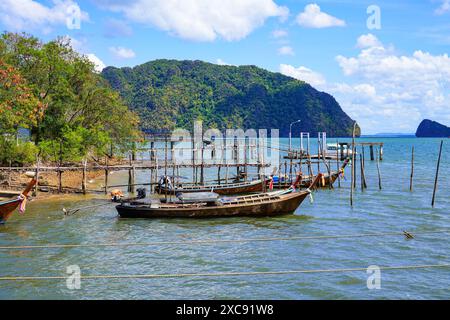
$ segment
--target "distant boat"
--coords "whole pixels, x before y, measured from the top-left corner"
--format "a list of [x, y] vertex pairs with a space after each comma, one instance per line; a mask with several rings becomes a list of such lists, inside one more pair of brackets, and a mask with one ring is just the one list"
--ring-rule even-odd
[[[348, 157], [343, 163], [339, 171], [331, 171], [330, 174], [326, 173], [321, 174], [321, 178], [318, 182], [318, 187], [328, 187], [333, 184], [337, 180], [339, 176], [344, 174], [344, 169], [348, 164], [350, 160]], [[292, 184], [291, 180], [287, 174], [285, 177], [273, 176], [273, 182], [271, 183], [270, 179], [267, 179], [267, 187], [269, 188], [272, 186], [273, 189], [282, 189], [286, 188]], [[314, 180], [317, 176], [315, 175], [306, 175], [301, 178], [299, 183], [299, 187], [304, 188], [308, 188], [312, 184]]]
[[32, 179], [28, 184], [24, 191], [16, 198], [10, 200], [2, 201], [0, 203], [0, 224], [4, 224], [9, 218], [16, 209], [25, 201], [26, 201], [28, 194], [34, 186], [36, 184], [36, 180]]
[[229, 195], [242, 194], [262, 191], [264, 182], [261, 180], [257, 180], [246, 182], [242, 182], [236, 183], [203, 185], [189, 184], [180, 184], [174, 187], [172, 185], [169, 178], [164, 179], [164, 176], [155, 188], [155, 192], [162, 194], [174, 194], [180, 192], [214, 192], [221, 195]]

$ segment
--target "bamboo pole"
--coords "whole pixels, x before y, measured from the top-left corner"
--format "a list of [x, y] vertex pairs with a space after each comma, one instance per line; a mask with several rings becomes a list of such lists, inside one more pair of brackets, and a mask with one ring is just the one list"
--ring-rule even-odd
[[378, 152], [377, 159], [376, 163], [377, 165], [378, 178], [379, 190], [382, 190], [382, 183], [380, 167], [379, 163], [380, 159], [379, 155], [380, 151], [378, 147], [377, 152]]
[[414, 168], [414, 146], [412, 146], [411, 164], [411, 168], [410, 181], [410, 190], [412, 193], [413, 189], [413, 184]]
[[35, 175], [36, 183], [34, 187], [34, 194], [33, 194], [36, 198], [38, 195], [38, 191], [39, 193], [38, 187], [39, 183], [39, 179], [40, 161], [38, 154], [36, 157], [36, 168]]
[[437, 188], [438, 179], [439, 173], [440, 164], [442, 152], [443, 142], [443, 140], [441, 140], [439, 153], [437, 165], [436, 170], [435, 180], [434, 185], [432, 201], [432, 207], [434, 207], [435, 203], [435, 199]]
[[105, 161], [106, 166], [105, 171], [105, 180], [104, 193], [107, 194], [108, 192], [108, 180], [109, 174], [108, 163], [108, 159], [106, 156], [106, 161]]
[[337, 139], [336, 148], [336, 166], [338, 173], [338, 188], [341, 188], [341, 179], [339, 157], [339, 142]]
[[87, 190], [86, 191], [87, 181], [87, 160], [86, 157], [83, 161], [83, 165], [82, 180], [82, 190], [83, 194], [86, 194]]
[[164, 151], [165, 149], [164, 167], [164, 172], [165, 190], [165, 199], [167, 202], [167, 191], [168, 187], [167, 174], [167, 165], [168, 151], [168, 147], [167, 142], [168, 144], [167, 138], [166, 136], [165, 141], [165, 146]]
[[359, 156], [359, 159], [360, 165], [359, 165], [361, 169], [361, 191], [364, 191], [364, 183], [365, 185], [364, 178], [364, 166], [362, 152]]
[[283, 164], [279, 163], [278, 178], [278, 185], [280, 190], [282, 188], [281, 183], [281, 177], [282, 169], [282, 165]]
[[353, 206], [353, 194], [354, 190], [355, 172], [354, 168], [355, 164], [355, 144], [356, 126], [356, 120], [353, 127], [352, 138], [352, 171], [351, 178], [350, 197], [350, 205]]

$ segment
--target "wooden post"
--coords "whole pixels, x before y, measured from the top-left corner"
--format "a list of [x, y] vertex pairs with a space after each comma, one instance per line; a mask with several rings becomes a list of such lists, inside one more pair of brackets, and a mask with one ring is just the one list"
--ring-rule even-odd
[[370, 160], [373, 161], [374, 161], [374, 146], [372, 145], [370, 145]]
[[106, 163], [105, 172], [105, 180], [104, 193], [107, 194], [108, 194], [108, 186], [109, 170], [108, 163], [108, 159], [106, 156], [106, 160], [105, 163], [106, 161], [105, 165]]
[[353, 187], [355, 190], [357, 186], [356, 178], [357, 179], [357, 148], [355, 144], [354, 149], [354, 166], [352, 167], [354, 172]]
[[62, 191], [63, 186], [62, 183], [62, 176], [63, 172], [59, 167], [58, 170], [58, 193], [61, 193]]
[[176, 167], [175, 154], [175, 150], [174, 148], [175, 142], [171, 141], [170, 143], [171, 153], [172, 173], [173, 184], [175, 188], [176, 185]]
[[440, 163], [442, 151], [443, 144], [443, 140], [441, 140], [439, 153], [437, 165], [436, 170], [435, 180], [434, 185], [432, 201], [432, 207], [434, 207], [435, 203], [435, 199], [437, 188], [438, 179], [439, 173]]
[[379, 160], [382, 161], [383, 159], [383, 144], [381, 144], [380, 149], [379, 156]]
[[151, 141], [151, 145], [150, 148], [151, 146], [150, 159], [151, 161], [155, 161], [155, 154], [154, 145], [154, 141]]
[[410, 191], [413, 191], [413, 183], [414, 167], [414, 145], [412, 148], [411, 165], [410, 183]]
[[40, 169], [40, 160], [38, 155], [36, 158], [36, 168], [35, 175], [36, 183], [34, 188], [34, 192], [33, 196], [35, 197], [39, 196], [38, 195], [39, 190], [38, 190]]
[[165, 149], [164, 147], [165, 153], [164, 172], [165, 190], [165, 199], [167, 202], [167, 189], [168, 185], [167, 178], [167, 170], [168, 152], [168, 144], [167, 146], [168, 140], [166, 135], [165, 142]]
[[361, 153], [360, 155], [360, 172], [361, 170], [360, 174], [361, 186], [361, 191], [364, 191], [364, 171], [363, 158]]
[[8, 182], [8, 186], [11, 187], [12, 181], [12, 162], [13, 161], [9, 160], [9, 167]]
[[281, 189], [282, 188], [281, 183], [281, 175], [282, 169], [282, 165], [280, 162], [279, 166], [278, 175], [278, 181], [279, 189]]
[[378, 150], [377, 161], [377, 166], [378, 178], [379, 186], [379, 190], [382, 190], [382, 185], [381, 174], [380, 170], [379, 161], [380, 157], [379, 156], [379, 152], [380, 152], [378, 148], [377, 152]]
[[244, 173], [245, 173], [244, 177], [244, 181], [247, 181], [248, 177], [248, 168], [247, 163], [248, 159], [247, 152], [248, 145], [250, 140], [249, 141], [249, 137], [245, 137], [244, 140]]
[[134, 163], [129, 171], [129, 184], [128, 191], [133, 194], [135, 193], [135, 168]]
[[229, 166], [227, 162], [226, 166], [225, 175], [225, 184], [228, 184], [228, 178]]
[[204, 144], [202, 140], [201, 151], [201, 159], [200, 176], [200, 184], [203, 185], [204, 185]]
[[352, 173], [351, 178], [350, 197], [350, 203], [352, 207], [353, 205], [353, 195], [355, 179], [355, 168], [354, 170], [355, 164], [355, 144], [356, 126], [356, 120], [353, 127], [352, 138]]
[[221, 164], [219, 164], [218, 167], [217, 175], [218, 179], [218, 185], [222, 184], [221, 183], [221, 173], [220, 175], [221, 171]]
[[150, 193], [154, 192], [153, 191], [153, 187], [154, 175], [154, 170], [152, 167], [150, 170]]
[[155, 165], [156, 163], [155, 170], [155, 187], [157, 182], [158, 184], [159, 174], [159, 161], [157, 155], [155, 157]]
[[196, 155], [196, 151], [195, 138], [193, 138], [192, 141], [192, 171], [192, 180], [193, 184], [196, 184], [197, 180], [196, 167], [196, 160], [195, 162]]
[[284, 187], [286, 187], [288, 182], [286, 178], [287, 176], [287, 163], [285, 160], [284, 165]]
[[86, 194], [87, 184], [87, 160], [86, 157], [83, 161], [83, 165], [82, 180], [82, 190], [83, 194]]
[[339, 154], [339, 141], [337, 141], [336, 146], [337, 146], [336, 153], [336, 166], [338, 173], [338, 188], [341, 188], [341, 175], [340, 171]]

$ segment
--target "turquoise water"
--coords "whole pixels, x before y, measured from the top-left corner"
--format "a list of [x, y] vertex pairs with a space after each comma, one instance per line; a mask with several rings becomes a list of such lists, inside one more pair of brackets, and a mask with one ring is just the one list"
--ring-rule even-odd
[[[358, 141], [381, 141], [385, 143], [384, 160], [380, 163], [383, 189], [379, 191], [376, 164], [370, 161], [366, 148], [366, 172], [368, 187], [363, 193], [360, 189], [358, 165], [358, 184], [353, 209], [349, 204], [349, 178], [350, 170], [346, 170], [347, 181], [342, 181], [341, 188], [317, 191], [314, 195], [314, 204], [306, 200], [294, 215], [272, 218], [236, 218], [197, 220], [172, 219], [138, 220], [119, 219], [113, 206], [97, 208], [66, 217], [62, 214], [61, 207], [83, 206], [100, 202], [89, 198], [49, 199], [29, 204], [27, 213], [23, 216], [15, 214], [5, 226], [0, 227], [0, 246], [24, 245], [125, 243], [211, 239], [226, 239], [333, 235], [414, 231], [431, 231], [450, 228], [450, 141], [445, 139], [435, 208], [431, 208], [432, 189], [440, 139], [390, 138], [363, 138]], [[389, 266], [435, 264], [450, 263], [449, 233], [417, 234], [415, 239], [407, 240], [401, 235], [357, 238], [309, 239], [286, 241], [114, 247], [94, 247], [0, 250], [0, 276], [66, 276], [67, 265], [78, 265], [83, 275], [198, 273], [319, 269], [364, 268], [370, 265]], [[450, 268], [391, 270], [381, 271], [381, 290], [369, 290], [366, 285], [367, 271], [352, 271], [333, 273], [149, 279], [108, 279], [82, 280], [80, 290], [68, 290], [65, 279], [21, 281], [0, 280], [0, 299], [287, 299], [450, 299]], [[409, 191], [411, 148], [414, 144], [416, 151], [414, 191]], [[138, 179], [145, 182], [150, 177], [141, 174]], [[215, 178], [216, 172], [210, 172], [210, 176]]]

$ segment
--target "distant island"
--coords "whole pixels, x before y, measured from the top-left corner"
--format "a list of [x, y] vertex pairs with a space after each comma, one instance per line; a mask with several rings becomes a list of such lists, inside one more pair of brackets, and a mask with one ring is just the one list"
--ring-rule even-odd
[[388, 133], [378, 133], [370, 135], [362, 135], [361, 137], [398, 137], [415, 137], [415, 134], [413, 133], [392, 133], [386, 132]]
[[[348, 137], [352, 135], [353, 121], [342, 109], [338, 102], [329, 94], [316, 90], [309, 84], [281, 74], [268, 71], [255, 66], [238, 66], [220, 65], [199, 61], [183, 61], [162, 59], [145, 63], [132, 68], [128, 67], [120, 68], [108, 67], [103, 70], [102, 75], [114, 89], [118, 91], [128, 106], [139, 114], [141, 121], [141, 129], [152, 132], [162, 132], [171, 130], [177, 127], [192, 129], [192, 125], [195, 120], [203, 120], [204, 126], [223, 130], [228, 128], [279, 129], [280, 136], [288, 136], [290, 123], [301, 119], [301, 124], [294, 127], [295, 136], [299, 137], [299, 131], [309, 132], [314, 136], [320, 131], [326, 131], [329, 136], [338, 137]], [[359, 126], [356, 134], [360, 136]]]
[[424, 119], [420, 124], [416, 132], [416, 137], [450, 137], [450, 128], [435, 121]]

